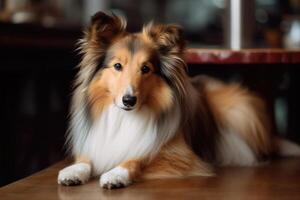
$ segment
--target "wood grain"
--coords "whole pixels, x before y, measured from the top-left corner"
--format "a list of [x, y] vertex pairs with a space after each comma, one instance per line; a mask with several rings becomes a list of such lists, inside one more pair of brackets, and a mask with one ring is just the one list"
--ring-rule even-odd
[[212, 199], [216, 200], [223, 199], [251, 199], [272, 200], [281, 199], [296, 200], [300, 199], [300, 159], [285, 159], [283, 160], [273, 161], [254, 168], [244, 168], [230, 167], [218, 169], [216, 177], [193, 177], [180, 179], [155, 180], [136, 183], [127, 188], [112, 190], [101, 189], [98, 184], [98, 178], [94, 179], [85, 185], [79, 186], [68, 187], [57, 185], [56, 180], [58, 170], [67, 165], [68, 161], [63, 161], [27, 178], [21, 180], [1, 188], [0, 189], [0, 200], [11, 200], [26, 199], [35, 200], [40, 199], [47, 200], [58, 199], [62, 200], [97, 199], [141, 199], [145, 200], [152, 199]]

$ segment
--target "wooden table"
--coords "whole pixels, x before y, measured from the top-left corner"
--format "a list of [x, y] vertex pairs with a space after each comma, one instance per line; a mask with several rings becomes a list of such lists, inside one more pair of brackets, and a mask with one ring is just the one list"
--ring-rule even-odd
[[194, 49], [192, 48], [187, 50], [186, 59], [189, 64], [197, 64], [204, 65], [202, 64], [226, 65], [231, 64], [229, 65], [244, 64], [300, 64], [300, 49], [295, 50], [289, 49], [244, 49], [240, 50], [220, 49]]
[[217, 170], [217, 175], [214, 177], [194, 177], [182, 179], [155, 180], [136, 183], [127, 188], [112, 190], [101, 189], [98, 184], [98, 179], [94, 179], [85, 185], [79, 186], [67, 187], [58, 185], [56, 181], [58, 170], [66, 166], [69, 162], [63, 161], [31, 176], [1, 188], [0, 189], [0, 200], [13, 200], [24, 199], [35, 200], [39, 199], [46, 200], [58, 199], [62, 200], [115, 199], [141, 199], [145, 200], [152, 199], [189, 199], [211, 199], [215, 200], [222, 199], [238, 200], [245, 199], [258, 199], [263, 200], [267, 199], [274, 200], [279, 199], [300, 200], [300, 159], [284, 159], [270, 162], [256, 168], [224, 168]]

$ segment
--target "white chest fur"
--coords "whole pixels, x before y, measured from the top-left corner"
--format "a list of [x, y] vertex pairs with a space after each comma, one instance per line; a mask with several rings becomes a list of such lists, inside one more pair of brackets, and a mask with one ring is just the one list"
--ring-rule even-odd
[[178, 122], [179, 122], [179, 116], [173, 115], [172, 119], [166, 119], [163, 123], [159, 123], [158, 120], [150, 110], [146, 108], [136, 111], [125, 111], [112, 104], [108, 109], [103, 112], [98, 120], [95, 121], [84, 144], [82, 153], [87, 156], [92, 160], [93, 168], [93, 174], [98, 175], [103, 173], [116, 166], [125, 160], [139, 158], [147, 156], [155, 151], [175, 134]]

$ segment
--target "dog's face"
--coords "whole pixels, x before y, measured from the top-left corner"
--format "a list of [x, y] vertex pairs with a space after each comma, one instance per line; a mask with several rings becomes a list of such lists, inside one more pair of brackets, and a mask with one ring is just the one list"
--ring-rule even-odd
[[85, 42], [82, 47], [84, 53], [84, 57], [81, 68], [91, 68], [88, 74], [90, 81], [87, 88], [89, 102], [92, 107], [92, 113], [96, 116], [101, 112], [104, 107], [113, 104], [120, 108], [128, 111], [146, 106], [158, 113], [169, 108], [173, 105], [174, 97], [174, 87], [178, 84], [182, 84], [179, 79], [182, 79], [185, 73], [184, 64], [182, 60], [184, 41], [179, 27], [172, 25], [148, 25], [142, 32], [131, 34], [126, 32], [124, 22], [120, 18], [102, 13], [98, 13], [92, 18], [92, 22], [87, 33]]
[[[170, 104], [171, 96], [171, 92], [165, 83], [158, 75], [158, 66], [159, 64], [156, 52], [151, 43], [144, 38], [142, 34], [129, 34], [117, 40], [107, 49], [102, 71], [99, 75], [101, 77], [98, 81], [106, 81], [102, 84], [106, 86], [107, 92], [111, 97], [115, 105], [124, 110], [130, 110], [137, 109], [144, 105], [151, 106], [164, 106], [161, 104]], [[165, 98], [157, 98], [158, 94], [164, 94], [160, 96]]]

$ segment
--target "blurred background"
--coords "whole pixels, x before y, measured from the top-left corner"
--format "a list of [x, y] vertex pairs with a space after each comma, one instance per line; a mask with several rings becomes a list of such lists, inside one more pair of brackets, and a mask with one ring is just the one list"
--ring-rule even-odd
[[[128, 31], [139, 31], [144, 24], [152, 20], [163, 23], [177, 23], [184, 27], [185, 32], [189, 47], [211, 49], [229, 49], [238, 50], [246, 48], [278, 48], [286, 50], [300, 51], [300, 0], [159, 0], [0, 0], [0, 123], [1, 127], [0, 148], [0, 186], [24, 177], [62, 159], [66, 156], [63, 146], [68, 123], [68, 112], [72, 81], [77, 70], [76, 66], [79, 62], [80, 58], [75, 50], [77, 41], [82, 35], [83, 28], [87, 26], [91, 15], [100, 10], [111, 11], [126, 18], [128, 22]], [[270, 106], [278, 133], [300, 143], [300, 130], [297, 126], [299, 109], [298, 85], [300, 76], [295, 64], [281, 64], [263, 65], [259, 63], [233, 66], [208, 64], [190, 64], [190, 75], [205, 73], [227, 80], [238, 80], [268, 99], [272, 99]]]

